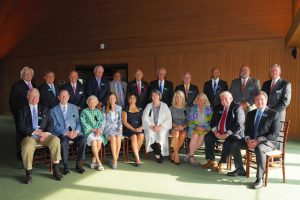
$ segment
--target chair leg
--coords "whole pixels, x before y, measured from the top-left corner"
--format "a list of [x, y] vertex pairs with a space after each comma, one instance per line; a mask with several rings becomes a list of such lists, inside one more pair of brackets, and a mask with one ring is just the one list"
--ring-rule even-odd
[[265, 174], [265, 187], [267, 187], [268, 179], [269, 165], [270, 158], [268, 155], [266, 159]]
[[126, 162], [129, 162], [129, 138], [125, 138], [126, 148], [125, 146], [126, 150]]
[[125, 147], [125, 141], [123, 141], [122, 144], [122, 154], [123, 164], [125, 161], [125, 156], [126, 152]]
[[285, 159], [286, 158], [282, 157], [282, 167], [283, 179], [283, 183], [285, 183]]
[[249, 152], [247, 152], [246, 159], [246, 177], [249, 178], [250, 172], [250, 167], [251, 153]]
[[51, 160], [50, 162], [50, 171], [52, 174], [53, 170], [53, 164]]

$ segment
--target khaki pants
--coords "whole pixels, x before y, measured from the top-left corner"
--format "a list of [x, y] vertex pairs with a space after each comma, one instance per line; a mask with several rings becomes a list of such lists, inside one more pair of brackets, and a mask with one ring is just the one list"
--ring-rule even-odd
[[27, 170], [31, 170], [32, 168], [33, 157], [35, 150], [35, 145], [38, 144], [48, 147], [50, 151], [51, 157], [51, 161], [53, 162], [61, 160], [61, 151], [60, 140], [58, 137], [51, 135], [49, 135], [43, 142], [39, 142], [41, 141], [35, 139], [32, 137], [26, 137], [22, 140], [21, 145], [22, 157], [24, 168]]

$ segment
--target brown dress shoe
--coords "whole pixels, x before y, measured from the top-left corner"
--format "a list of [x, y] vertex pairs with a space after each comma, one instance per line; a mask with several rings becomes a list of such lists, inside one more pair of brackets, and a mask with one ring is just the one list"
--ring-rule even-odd
[[223, 168], [222, 170], [222, 163], [220, 163], [216, 166], [218, 167], [215, 167], [216, 172], [222, 172]]
[[217, 166], [217, 162], [213, 160], [209, 160], [206, 164], [202, 165], [203, 168], [209, 169]]

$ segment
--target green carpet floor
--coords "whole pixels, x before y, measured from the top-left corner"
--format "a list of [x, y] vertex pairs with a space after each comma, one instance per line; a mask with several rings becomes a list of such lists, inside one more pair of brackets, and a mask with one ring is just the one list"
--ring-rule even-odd
[[[167, 160], [162, 164], [157, 163], [152, 159], [144, 161], [141, 167], [137, 168], [130, 164], [119, 162], [118, 170], [112, 170], [107, 163], [104, 164], [105, 170], [101, 172], [89, 169], [90, 157], [86, 161], [86, 171], [83, 175], [77, 174], [74, 170], [74, 161], [70, 165], [72, 168], [71, 174], [64, 177], [62, 181], [55, 181], [49, 171], [49, 167], [43, 164], [35, 165], [33, 172], [33, 183], [29, 185], [23, 184], [24, 175], [24, 171], [20, 169], [20, 163], [15, 159], [14, 144], [14, 138], [15, 132], [13, 120], [8, 116], [0, 116], [0, 133], [1, 137], [0, 144], [0, 199], [3, 200], [57, 200], [64, 199], [62, 200], [123, 199], [158, 199], [169, 200], [181, 199], [185, 200], [204, 199], [266, 199], [299, 199], [300, 179], [300, 142], [289, 141], [287, 147], [287, 172], [286, 174], [287, 180], [285, 184], [282, 183], [282, 174], [280, 169], [275, 169], [270, 171], [269, 184], [267, 188], [263, 188], [259, 190], [254, 190], [249, 187], [255, 179], [255, 170], [251, 169], [251, 178], [248, 179], [243, 177], [232, 178], [225, 175], [226, 172], [220, 173], [203, 169], [199, 166], [192, 166], [183, 162], [179, 167]], [[202, 153], [195, 158], [201, 163], [205, 162]]]

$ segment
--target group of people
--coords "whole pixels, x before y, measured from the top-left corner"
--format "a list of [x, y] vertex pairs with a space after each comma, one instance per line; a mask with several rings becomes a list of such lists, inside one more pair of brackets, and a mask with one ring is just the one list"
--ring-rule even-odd
[[[94, 76], [90, 77], [84, 86], [78, 80], [78, 72], [72, 71], [69, 76], [70, 82], [65, 84], [60, 90], [54, 83], [55, 75], [52, 71], [46, 72], [44, 76], [45, 82], [36, 89], [33, 79], [34, 73], [33, 68], [25, 67], [20, 71], [21, 79], [12, 86], [10, 97], [10, 107], [16, 122], [17, 140], [17, 149], [26, 171], [25, 183], [31, 183], [32, 179], [31, 173], [33, 156], [36, 143], [49, 147], [54, 168], [53, 175], [57, 180], [61, 180], [62, 176], [59, 170], [59, 163], [62, 158], [63, 174], [67, 175], [70, 171], [68, 165], [69, 143], [70, 139], [76, 143], [78, 151], [77, 155], [76, 170], [80, 173], [84, 172], [83, 164], [86, 145], [91, 146], [93, 155], [91, 168], [102, 171], [104, 168], [99, 157], [99, 152], [102, 146], [110, 143], [112, 155], [111, 168], [116, 169], [121, 145], [122, 135], [130, 138], [136, 166], [140, 166], [139, 152], [144, 140], [146, 152], [154, 152], [155, 158], [158, 163], [162, 163], [165, 156], [169, 156], [169, 136], [171, 136], [173, 152], [170, 160], [175, 164], [180, 165], [179, 151], [188, 136], [190, 140], [188, 153], [183, 160], [197, 166], [194, 154], [205, 142], [205, 156], [208, 162], [202, 166], [206, 168], [214, 168], [217, 172], [221, 171], [228, 156], [233, 154], [236, 170], [227, 174], [231, 176], [245, 176], [240, 149], [255, 149], [258, 167], [257, 174], [257, 179], [254, 184], [255, 189], [262, 186], [267, 152], [275, 148], [279, 148], [277, 140], [280, 128], [280, 121], [285, 121], [285, 112], [291, 98], [291, 84], [280, 77], [282, 68], [277, 64], [270, 66], [270, 75], [272, 79], [267, 81], [260, 88], [260, 82], [251, 76], [249, 66], [243, 65], [240, 70], [240, 76], [232, 82], [229, 89], [226, 81], [220, 79], [220, 72], [219, 68], [213, 68], [211, 72], [212, 79], [204, 83], [203, 93], [200, 93], [198, 87], [191, 83], [192, 75], [187, 71], [183, 76], [183, 83], [177, 86], [174, 93], [173, 82], [166, 80], [166, 68], [160, 68], [157, 72], [157, 79], [148, 83], [143, 80], [143, 73], [139, 68], [135, 74], [135, 80], [125, 83], [122, 79], [122, 75], [120, 71], [115, 72], [112, 82], [103, 77], [104, 68], [98, 64], [94, 69]], [[218, 164], [215, 160], [215, 143], [219, 140], [224, 140], [221, 156]]]

